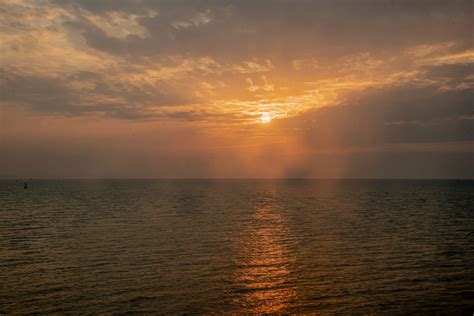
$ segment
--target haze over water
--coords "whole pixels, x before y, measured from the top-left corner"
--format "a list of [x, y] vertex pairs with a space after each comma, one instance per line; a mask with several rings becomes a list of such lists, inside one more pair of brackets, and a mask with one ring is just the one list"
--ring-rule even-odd
[[96, 313], [155, 312], [168, 314], [248, 312], [255, 313], [287, 312], [354, 313], [409, 312], [472, 313], [474, 309], [474, 236], [465, 237], [474, 227], [474, 181], [389, 180], [47, 180], [30, 182], [27, 190], [23, 189], [23, 182], [2, 179], [0, 186], [0, 313]]

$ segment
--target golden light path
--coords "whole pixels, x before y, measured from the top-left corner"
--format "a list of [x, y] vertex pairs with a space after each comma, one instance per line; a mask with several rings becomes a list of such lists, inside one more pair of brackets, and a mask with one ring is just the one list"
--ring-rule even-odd
[[295, 240], [286, 217], [280, 208], [276, 199], [278, 192], [273, 188], [269, 187], [261, 193], [264, 197], [255, 208], [247, 227], [245, 238], [241, 239], [237, 247], [238, 254], [236, 264], [240, 267], [235, 274], [236, 283], [240, 285], [243, 295], [235, 298], [235, 304], [240, 307], [239, 312], [254, 314], [282, 313], [286, 311], [297, 294], [296, 290], [292, 285], [292, 269], [293, 259], [289, 254], [291, 247], [295, 247]]

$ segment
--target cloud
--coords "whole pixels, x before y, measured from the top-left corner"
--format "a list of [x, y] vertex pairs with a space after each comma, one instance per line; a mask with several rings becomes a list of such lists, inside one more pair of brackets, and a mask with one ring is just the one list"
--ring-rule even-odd
[[328, 146], [342, 147], [347, 146], [356, 146], [377, 145], [389, 143], [449, 142], [458, 141], [474, 141], [474, 126], [473, 121], [462, 119], [472, 114], [472, 100], [474, 96], [471, 89], [445, 92], [433, 87], [414, 87], [410, 85], [371, 89], [360, 92], [354, 93], [346, 100], [344, 105], [323, 108], [318, 110], [309, 111], [290, 119], [279, 122], [282, 128], [290, 129], [300, 127], [309, 148], [324, 148]]
[[[148, 142], [142, 146], [154, 146], [154, 132], [177, 143], [191, 134], [209, 133], [229, 137], [221, 142], [205, 137], [194, 143], [181, 142], [194, 148], [191, 156], [183, 163], [213, 174], [236, 175], [334, 175], [352, 168], [361, 168], [363, 159], [377, 156], [395, 162], [380, 152], [413, 152], [415, 147], [438, 152], [463, 153], [472, 141], [472, 91], [474, 87], [473, 66], [471, 0], [439, 1], [325, 1], [220, 1], [88, 0], [80, 1], [68, 0], [40, 1], [4, 0], [0, 6], [2, 31], [0, 68], [2, 117], [9, 118], [18, 115], [14, 122], [30, 121], [28, 129], [35, 130], [46, 121], [64, 120], [59, 131], [66, 129], [68, 121], [83, 127], [87, 120], [100, 120], [102, 124], [119, 121], [121, 125], [110, 125], [109, 129], [126, 130], [135, 124], [149, 126], [174, 123], [173, 128], [147, 133]], [[154, 155], [168, 164], [163, 174], [187, 151], [168, 144], [161, 154], [135, 148], [130, 140], [130, 148], [146, 156], [146, 165], [152, 169]], [[47, 140], [8, 146], [18, 153], [27, 150], [23, 146], [41, 147]], [[77, 152], [64, 141], [64, 147], [96, 166], [100, 158]], [[411, 157], [401, 155], [400, 159], [413, 159], [419, 167], [423, 154]], [[101, 148], [101, 131], [95, 129], [96, 148]], [[3, 129], [1, 133], [14, 140], [18, 131], [10, 132]], [[259, 123], [263, 114], [273, 120], [264, 126]], [[60, 155], [58, 151], [51, 149], [43, 157]], [[126, 165], [124, 160], [117, 163], [117, 170]], [[2, 125], [12, 125], [8, 118]], [[139, 156], [132, 160], [139, 165]], [[434, 167], [426, 173], [435, 174]]]
[[89, 72], [83, 72], [69, 76], [49, 78], [2, 72], [2, 102], [10, 104], [19, 104], [37, 113], [49, 114], [53, 113], [71, 116], [91, 114], [95, 114], [128, 119], [153, 119], [166, 117], [173, 118], [185, 117], [182, 110], [165, 115], [153, 109], [167, 106], [171, 107], [190, 103], [186, 98], [168, 94], [160, 94], [156, 86], [148, 88], [140, 87], [107, 81], [98, 74]]
[[[100, 45], [92, 38], [102, 38], [101, 33], [86, 35], [91, 46], [108, 52], [153, 56], [159, 54], [190, 54], [194, 56], [210, 56], [219, 61], [238, 58], [249, 59], [253, 57], [264, 58], [270, 56], [276, 60], [287, 59], [288, 55], [296, 52], [299, 58], [340, 56], [377, 50], [382, 51], [398, 50], [419, 45], [420, 37], [425, 42], [420, 45], [430, 46], [442, 42], [463, 42], [465, 47], [469, 47], [470, 9], [470, 1], [456, 1], [452, 2], [440, 1], [411, 3], [407, 1], [364, 1], [357, 3], [342, 1], [301, 1], [295, 4], [289, 1], [268, 2], [202, 1], [190, 4], [186, 1], [132, 1], [128, 3], [103, 1], [98, 2], [80, 1], [59, 1], [55, 3], [66, 10], [81, 8], [82, 15], [91, 15], [103, 20], [111, 14], [118, 14], [126, 20], [134, 20], [141, 28], [145, 28], [150, 37], [146, 39], [132, 36], [123, 40], [123, 47], [117, 50], [113, 49], [114, 43]], [[157, 12], [153, 15], [143, 16], [145, 12]]]
[[[445, 90], [464, 89], [472, 85], [472, 77], [459, 75], [472, 65], [471, 52], [467, 47], [471, 39], [465, 31], [470, 21], [465, 9], [470, 5], [466, 1], [424, 3], [392, 2], [363, 2], [357, 5], [349, 1], [302, 1], [294, 4], [284, 1], [268, 3], [204, 1], [191, 4], [179, 1], [75, 1], [31, 2], [11, 0], [6, 2], [2, 9], [7, 17], [1, 24], [8, 32], [2, 40], [2, 69], [15, 83], [9, 82], [7, 96], [24, 90], [27, 95], [33, 88], [21, 87], [22, 82], [31, 86], [32, 80], [44, 81], [52, 87], [43, 90], [58, 90], [56, 103], [53, 95], [41, 96], [39, 91], [36, 99], [26, 96], [15, 99], [24, 106], [44, 112], [80, 114], [98, 109], [101, 114], [123, 113], [141, 113], [160, 119], [157, 107], [178, 105], [176, 112], [194, 113], [194, 104], [203, 104], [210, 118], [225, 114], [233, 118], [258, 116], [263, 108], [277, 117], [292, 116], [312, 108], [340, 104], [348, 92], [374, 87], [412, 83], [420, 86], [439, 85]], [[94, 78], [74, 79], [84, 72], [96, 74]], [[439, 74], [441, 66], [451, 69], [451, 73]], [[416, 27], [430, 22], [433, 28]], [[391, 32], [390, 41], [386, 41], [385, 32]], [[371, 18], [383, 15], [385, 19]]]

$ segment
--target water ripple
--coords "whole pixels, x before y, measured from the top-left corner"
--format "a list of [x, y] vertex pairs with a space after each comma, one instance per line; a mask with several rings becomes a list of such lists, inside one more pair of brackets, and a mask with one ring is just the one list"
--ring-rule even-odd
[[143, 180], [89, 181], [31, 181], [28, 191], [17, 181], [0, 181], [0, 313], [107, 313], [219, 314], [230, 313], [302, 313], [343, 314], [416, 313], [471, 314], [474, 309], [474, 269], [474, 236], [465, 239], [467, 233], [474, 230], [474, 181], [440, 181], [296, 180], [292, 181], [266, 180]]

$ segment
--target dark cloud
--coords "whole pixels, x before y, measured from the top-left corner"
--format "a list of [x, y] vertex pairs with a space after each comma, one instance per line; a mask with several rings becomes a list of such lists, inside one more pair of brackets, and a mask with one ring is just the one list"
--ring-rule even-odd
[[278, 123], [288, 129], [299, 127], [303, 130], [305, 140], [310, 147], [315, 148], [326, 145], [358, 146], [391, 143], [434, 142], [467, 141], [474, 141], [474, 120], [465, 118], [473, 118], [473, 89], [442, 91], [434, 87], [426, 87], [422, 88], [406, 85], [396, 87], [377, 89], [369, 89], [352, 95], [345, 105], [328, 107], [307, 112], [300, 116], [288, 119]]
[[195, 1], [138, 1], [134, 2], [110, 1], [59, 1], [60, 4], [80, 6], [95, 14], [113, 11], [124, 11], [130, 13], [157, 11], [159, 15], [141, 17], [139, 23], [148, 30], [149, 37], [144, 38], [133, 36], [120, 40], [111, 39], [102, 30], [84, 25], [83, 34], [90, 46], [113, 54], [153, 55], [162, 54], [188, 54], [194, 56], [202, 56], [207, 55], [217, 59], [241, 59], [264, 56], [277, 60], [283, 60], [289, 56], [340, 56], [367, 51], [382, 52], [392, 50], [400, 50], [420, 43], [421, 38], [425, 44], [452, 41], [467, 49], [472, 43], [472, 1], [396, 1], [390, 0], [374, 1]]
[[466, 62], [468, 63], [450, 64], [424, 67], [425, 77], [442, 82], [443, 87], [447, 89], [454, 89], [459, 88], [464, 89], [469, 88], [474, 89], [474, 63], [470, 63]]
[[[168, 114], [164, 113], [154, 113], [154, 109], [163, 106], [169, 106], [186, 104], [190, 99], [170, 94], [160, 94], [156, 86], [148, 87], [144, 86], [138, 87], [119, 83], [115, 84], [107, 81], [100, 74], [86, 71], [63, 77], [47, 77], [22, 75], [0, 71], [2, 80], [1, 101], [16, 103], [28, 109], [38, 113], [49, 114], [61, 114], [69, 116], [74, 116], [98, 113], [105, 116], [131, 120], [142, 119], [176, 118], [194, 120], [201, 116], [192, 117], [194, 112], [175, 111]], [[71, 88], [70, 83], [87, 84], [93, 84], [88, 88]]]
[[137, 13], [142, 12], [147, 9], [147, 1], [139, 0], [102, 0], [98, 1], [94, 0], [83, 0], [79, 1], [73, 0], [53, 0], [52, 2], [57, 5], [64, 6], [75, 6], [83, 8], [87, 10], [98, 14], [102, 14], [106, 12], [113, 11], [121, 11], [131, 13]]

